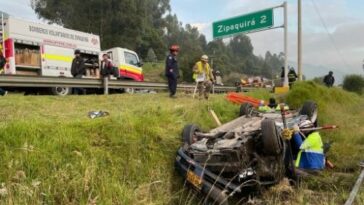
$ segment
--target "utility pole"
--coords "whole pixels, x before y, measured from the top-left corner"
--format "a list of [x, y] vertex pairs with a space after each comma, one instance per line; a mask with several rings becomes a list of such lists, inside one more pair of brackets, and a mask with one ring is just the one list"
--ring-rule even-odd
[[284, 8], [284, 51], [285, 55], [284, 68], [284, 75], [285, 73], [284, 80], [284, 87], [288, 87], [289, 86], [288, 79], [288, 27], [287, 6], [287, 2], [284, 2], [283, 6]]
[[298, 67], [298, 77], [299, 81], [302, 81], [302, 0], [298, 0], [298, 61], [297, 59]]

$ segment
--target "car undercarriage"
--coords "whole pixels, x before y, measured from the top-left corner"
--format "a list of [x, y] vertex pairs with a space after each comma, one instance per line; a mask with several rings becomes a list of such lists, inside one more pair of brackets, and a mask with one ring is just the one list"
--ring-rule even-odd
[[[294, 111], [278, 113], [260, 113], [253, 109], [249, 110], [240, 117], [229, 122], [208, 132], [202, 132], [198, 126], [191, 124], [184, 127], [182, 135], [184, 144], [178, 151], [175, 164], [176, 168], [179, 172], [193, 188], [205, 194], [206, 200], [211, 200], [219, 204], [228, 204], [229, 199], [234, 195], [253, 190], [261, 186], [267, 186], [276, 184], [290, 173], [294, 167], [290, 162], [292, 161], [290, 153], [291, 153], [289, 142], [282, 137], [284, 127], [292, 125], [297, 121], [309, 118], [313, 120], [312, 117], [317, 118], [317, 105], [311, 103], [313, 109], [307, 113], [303, 113], [302, 109], [298, 112]], [[284, 114], [284, 120], [281, 119]], [[316, 113], [315, 117], [312, 113]]]

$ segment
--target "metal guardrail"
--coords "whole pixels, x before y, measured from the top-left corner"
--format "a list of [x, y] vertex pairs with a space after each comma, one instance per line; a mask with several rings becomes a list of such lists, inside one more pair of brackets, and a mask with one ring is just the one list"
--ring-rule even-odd
[[[7, 75], [0, 75], [0, 87], [71, 87], [94, 88], [104, 88], [104, 83], [102, 79], [80, 79], [70, 78], [48, 77], [25, 76]], [[164, 90], [168, 88], [167, 83], [138, 82], [134, 81], [124, 80], [108, 80], [108, 88], [116, 89], [123, 88], [148, 89], [160, 90]], [[229, 86], [215, 86], [214, 88], [216, 92], [224, 92], [235, 91], [237, 87]], [[191, 90], [195, 88], [195, 84], [184, 84], [180, 83], [182, 84], [178, 84], [178, 89]], [[243, 91], [249, 91], [257, 88], [250, 88], [246, 87], [248, 88], [243, 88]]]

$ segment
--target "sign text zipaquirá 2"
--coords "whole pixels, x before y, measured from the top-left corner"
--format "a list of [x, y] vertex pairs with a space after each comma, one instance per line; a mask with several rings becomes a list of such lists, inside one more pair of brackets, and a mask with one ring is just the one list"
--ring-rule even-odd
[[218, 38], [228, 36], [235, 34], [254, 31], [255, 30], [259, 30], [267, 28], [272, 27], [274, 23], [273, 14], [273, 9], [267, 9], [269, 10], [260, 11], [249, 14], [236, 17], [216, 22], [213, 23], [213, 36], [214, 38]]

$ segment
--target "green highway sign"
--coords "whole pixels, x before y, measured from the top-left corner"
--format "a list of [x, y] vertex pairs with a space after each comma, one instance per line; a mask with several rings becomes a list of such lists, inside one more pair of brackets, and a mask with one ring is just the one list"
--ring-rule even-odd
[[266, 10], [260, 11], [248, 14], [227, 19], [216, 22], [213, 23], [213, 38], [220, 38], [240, 33], [246, 33], [258, 30], [268, 29], [274, 25], [273, 9], [268, 9]]

